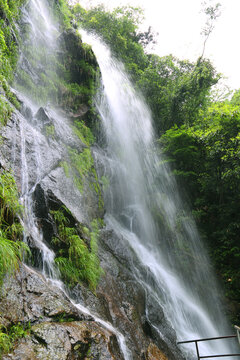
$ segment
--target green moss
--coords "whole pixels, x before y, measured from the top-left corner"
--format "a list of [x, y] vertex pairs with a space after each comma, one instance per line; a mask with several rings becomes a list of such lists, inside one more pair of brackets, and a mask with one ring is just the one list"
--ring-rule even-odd
[[[80, 233], [80, 230], [75, 227], [71, 227], [69, 216], [69, 211], [65, 208], [51, 212], [57, 225], [58, 232], [58, 236], [52, 239], [52, 243], [56, 250], [56, 256], [55, 261], [60, 271], [63, 280], [71, 287], [80, 282], [85, 282], [89, 286], [91, 290], [95, 290], [102, 271], [99, 264], [99, 260], [97, 254], [97, 242], [99, 234], [98, 222], [96, 220], [90, 224], [92, 228]], [[90, 243], [87, 239], [83, 239], [84, 233], [86, 234], [87, 231], [90, 236]]]
[[54, 315], [53, 318], [54, 322], [58, 322], [60, 323], [67, 322], [71, 322], [75, 320], [75, 319], [69, 316], [70, 315], [64, 312], [59, 314], [58, 313], [55, 317]]
[[[16, 26], [16, 22], [19, 17], [19, 6], [24, 2], [19, 0], [14, 1], [10, 0], [0, 0], [0, 89], [3, 90], [5, 96], [13, 105], [19, 109], [20, 105], [15, 96], [11, 91], [8, 84], [12, 82], [13, 78], [13, 74], [16, 67], [18, 56], [18, 50], [16, 40], [19, 42], [18, 34]], [[4, 126], [10, 117], [12, 112], [12, 109], [10, 105], [2, 95], [0, 97], [0, 121]]]
[[94, 143], [95, 139], [90, 129], [85, 125], [83, 121], [77, 121], [77, 119], [74, 123], [73, 129], [74, 133], [78, 136], [81, 141], [88, 146], [90, 146]]
[[109, 181], [108, 177], [104, 176], [102, 176], [100, 180], [101, 183], [103, 187], [104, 192], [109, 186]]
[[69, 164], [65, 161], [62, 161], [60, 164], [63, 168], [66, 176], [69, 177], [70, 177], [70, 168]]
[[51, 125], [46, 125], [45, 128], [45, 133], [47, 137], [49, 137], [54, 138], [55, 134], [55, 128], [53, 124]]
[[54, 5], [55, 15], [61, 23], [63, 28], [66, 29], [72, 28], [71, 27], [71, 21], [73, 18], [73, 16], [70, 10], [66, 0], [58, 0], [54, 2]]
[[[16, 40], [18, 37], [17, 29], [15, 24], [18, 18], [20, 13], [19, 8], [24, 1], [22, 0], [14, 0], [16, 1], [8, 0], [0, 0], [0, 75], [2, 75], [5, 80], [10, 81], [13, 79], [13, 71], [16, 66], [18, 55]], [[0, 84], [2, 79], [0, 77]]]
[[6, 125], [7, 121], [10, 117], [12, 113], [12, 107], [10, 105], [3, 96], [0, 95], [0, 121], [1, 125]]
[[93, 169], [94, 163], [91, 152], [90, 148], [85, 149], [80, 153], [79, 154], [77, 150], [70, 148], [69, 149], [69, 153], [71, 164], [73, 171], [75, 185], [76, 185], [80, 192], [83, 192], [83, 190], [85, 178], [87, 178], [91, 170]]

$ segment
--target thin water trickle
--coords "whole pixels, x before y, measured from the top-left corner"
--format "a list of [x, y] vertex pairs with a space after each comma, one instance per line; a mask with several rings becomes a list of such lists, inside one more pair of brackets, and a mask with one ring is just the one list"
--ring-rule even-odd
[[[32, 98], [27, 87], [19, 86], [19, 77], [17, 77], [15, 86], [19, 90], [14, 90], [25, 107], [27, 114], [21, 114], [17, 111], [18, 124], [14, 124], [13, 131], [19, 127], [19, 138], [20, 144], [16, 143], [15, 138], [12, 144], [12, 152], [13, 168], [18, 172], [20, 160], [21, 175], [19, 176], [21, 185], [21, 194], [20, 201], [24, 209], [23, 215], [21, 220], [24, 230], [24, 239], [31, 244], [32, 248], [37, 249], [40, 259], [38, 268], [49, 282], [63, 292], [76, 308], [80, 311], [90, 316], [98, 323], [111, 332], [116, 335], [121, 350], [125, 360], [131, 360], [132, 358], [127, 348], [124, 336], [110, 324], [101, 319], [87, 308], [79, 304], [74, 303], [66, 292], [64, 283], [60, 279], [59, 271], [56, 267], [54, 259], [55, 255], [54, 251], [50, 249], [44, 238], [34, 213], [34, 194], [37, 187], [52, 168], [58, 164], [67, 144], [73, 142], [74, 135], [67, 119], [55, 110], [51, 109], [46, 110], [50, 120], [54, 122], [54, 127], [59, 143], [53, 142], [51, 150], [53, 153], [50, 163], [46, 161], [49, 139], [44, 135], [43, 126], [43, 122], [38, 118], [37, 113], [40, 104], [44, 106], [48, 104], [43, 104], [41, 99]], [[51, 61], [52, 57], [56, 56], [58, 31], [58, 27], [53, 20], [48, 2], [44, 0], [30, 0], [22, 10], [22, 22], [30, 25], [29, 36], [25, 42], [23, 51], [20, 59], [19, 68], [24, 69], [36, 84], [38, 87], [39, 71], [44, 73], [46, 69], [42, 69], [45, 65], [54, 70], [54, 62]], [[34, 61], [30, 63], [28, 58], [29, 54], [35, 56]], [[17, 157], [16, 148], [18, 144], [21, 155]], [[41, 58], [35, 55], [41, 54]], [[46, 168], [46, 162], [50, 168]], [[37, 54], [32, 54], [35, 50]], [[56, 146], [59, 148], [55, 151]]]
[[[182, 202], [175, 182], [158, 149], [154, 147], [154, 136], [151, 121], [151, 114], [140, 95], [136, 93], [124, 70], [124, 66], [111, 56], [110, 50], [95, 36], [80, 30], [84, 42], [91, 44], [101, 70], [102, 85], [96, 99], [96, 106], [101, 116], [107, 144], [106, 149], [107, 155], [103, 161], [111, 184], [105, 194], [105, 204], [107, 208], [106, 222], [108, 227], [121, 235], [126, 242], [126, 247], [130, 247], [138, 257], [138, 263], [142, 265], [135, 264], [135, 276], [156, 299], [176, 332], [179, 340], [220, 336], [228, 333], [229, 329], [223, 316], [218, 294], [219, 290], [209, 265], [208, 257], [201, 242], [194, 222], [182, 207]], [[223, 353], [231, 353], [231, 346], [212, 342], [202, 345], [202, 354]], [[142, 266], [151, 272], [155, 285], [151, 287], [145, 274], [140, 270]], [[190, 360], [194, 357], [194, 353], [189, 354], [186, 349], [186, 354]]]

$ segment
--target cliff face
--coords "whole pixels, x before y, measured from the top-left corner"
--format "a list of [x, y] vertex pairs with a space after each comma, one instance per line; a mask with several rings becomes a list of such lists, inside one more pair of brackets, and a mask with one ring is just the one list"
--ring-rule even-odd
[[[95, 145], [88, 147], [78, 139], [67, 125], [72, 120], [66, 115], [58, 114], [50, 109], [39, 108], [30, 118], [15, 110], [7, 125], [1, 131], [3, 142], [1, 149], [1, 163], [6, 169], [9, 165], [13, 170], [19, 190], [23, 187], [23, 179], [28, 178], [27, 189], [28, 193], [24, 203], [34, 213], [24, 219], [26, 227], [25, 236], [31, 250], [31, 258], [27, 261], [29, 268], [22, 264], [14, 276], [6, 276], [1, 291], [0, 311], [2, 325], [8, 330], [20, 323], [23, 327], [28, 329], [24, 336], [15, 339], [11, 355], [4, 355], [3, 359], [49, 359], [82, 359], [86, 358], [101, 359], [121, 359], [122, 357], [115, 333], [96, 322], [92, 316], [86, 315], [74, 306], [54, 281], [46, 280], [40, 272], [44, 272], [49, 277], [62, 278], [66, 285], [68, 295], [101, 319], [110, 323], [124, 335], [133, 359], [169, 359], [182, 358], [175, 345], [176, 340], [175, 335], [164, 316], [164, 312], [159, 312], [159, 306], [134, 278], [132, 268], [137, 260], [131, 252], [126, 248], [122, 238], [112, 231], [105, 228], [103, 217], [104, 210], [101, 196], [102, 186], [96, 175], [95, 164], [92, 159], [88, 172], [80, 168], [85, 166], [84, 159], [72, 167], [69, 158], [69, 148], [74, 149], [79, 156], [89, 149], [89, 157], [100, 152]], [[98, 242], [97, 255], [102, 269], [96, 285], [88, 274], [78, 276], [73, 272], [69, 273], [60, 267], [54, 276], [51, 272], [51, 265], [46, 258], [48, 255], [45, 246], [56, 253], [56, 259], [72, 259], [70, 252], [70, 240], [62, 234], [62, 226], [68, 232], [70, 228], [91, 254], [91, 238], [96, 234]], [[83, 270], [93, 271], [89, 262], [78, 264], [84, 254], [75, 253], [80, 257], [77, 263], [71, 262]], [[46, 134], [46, 125], [51, 123], [55, 130], [54, 136]], [[65, 223], [60, 223], [55, 214], [64, 212]], [[36, 235], [33, 231], [32, 216], [40, 230]], [[161, 339], [156, 327], [168, 337], [168, 343]], [[22, 112], [27, 113], [31, 112], [26, 103], [22, 102]], [[98, 264], [93, 269], [96, 273], [100, 270]], [[146, 315], [146, 305], [152, 310]], [[41, 168], [38, 162], [37, 158], [41, 158]], [[94, 222], [98, 222], [97, 229], [94, 228]], [[79, 181], [81, 185], [80, 190], [76, 185]], [[69, 166], [68, 172], [63, 166]]]
[[[176, 345], [176, 336], [156, 301], [136, 280], [133, 274], [133, 268], [137, 260], [131, 250], [127, 249], [122, 237], [104, 225], [104, 211], [103, 190], [106, 181], [99, 160], [104, 154], [96, 142], [99, 120], [90, 100], [96, 85], [97, 64], [91, 49], [84, 45], [74, 29], [62, 29], [56, 26], [52, 32], [57, 34], [53, 51], [46, 50], [45, 40], [49, 43], [51, 39], [41, 39], [40, 47], [34, 49], [30, 39], [31, 5], [40, 6], [37, 1], [29, 1], [22, 9], [22, 16], [18, 23], [21, 42], [19, 62], [11, 95], [15, 100], [12, 104], [6, 90], [2, 90], [1, 97], [9, 111], [1, 109], [5, 124], [1, 128], [1, 147], [0, 151], [1, 177], [11, 170], [16, 182], [23, 209], [18, 211], [24, 230], [23, 240], [28, 244], [31, 254], [23, 263], [19, 260], [13, 274], [6, 273], [1, 287], [0, 308], [1, 333], [0, 350], [4, 359], [144, 359], [179, 360], [183, 358]], [[36, 37], [39, 29], [34, 27]]]

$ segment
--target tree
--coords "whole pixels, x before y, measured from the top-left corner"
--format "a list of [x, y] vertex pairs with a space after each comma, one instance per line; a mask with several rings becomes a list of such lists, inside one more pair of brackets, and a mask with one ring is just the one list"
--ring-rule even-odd
[[240, 222], [240, 163], [239, 159], [240, 149], [240, 107], [227, 102], [212, 104], [205, 115], [191, 127], [175, 127], [167, 131], [161, 139], [161, 143], [167, 156], [171, 160], [174, 172], [190, 195], [193, 211], [209, 250], [216, 269], [225, 287], [225, 292], [232, 305], [236, 310], [233, 314], [232, 319], [235, 323], [240, 321], [238, 308], [240, 308], [239, 300], [240, 296], [239, 286], [240, 278], [239, 262], [240, 256], [239, 236]]
[[219, 77], [209, 60], [200, 60], [195, 64], [188, 61], [181, 61], [171, 55], [164, 57], [159, 57], [156, 55], [149, 55], [148, 65], [141, 74], [141, 76], [137, 84], [139, 88], [143, 93], [152, 111], [156, 130], [159, 135], [175, 124], [179, 126], [185, 124], [190, 125], [198, 118], [199, 112], [206, 108], [210, 100], [210, 90], [213, 85], [217, 83]]
[[207, 41], [210, 35], [213, 31], [215, 27], [215, 23], [217, 19], [221, 14], [220, 10], [221, 4], [219, 3], [214, 4], [216, 5], [208, 5], [206, 1], [203, 3], [204, 9], [203, 7], [203, 11], [207, 17], [207, 19], [204, 27], [201, 33], [204, 37], [203, 47], [202, 54], [200, 58], [201, 60], [204, 56], [205, 50]]
[[116, 57], [123, 61], [129, 72], [135, 79], [140, 71], [141, 71], [145, 68], [147, 61], [147, 57], [141, 44], [142, 41], [145, 44], [153, 39], [151, 32], [141, 33], [138, 31], [138, 27], [143, 18], [143, 11], [139, 8], [135, 8], [130, 6], [120, 7], [116, 8], [114, 11], [110, 12], [105, 9], [103, 5], [100, 5], [88, 11], [84, 11], [78, 6], [74, 8], [75, 13], [80, 21], [82, 26], [88, 30], [96, 32], [110, 47]]

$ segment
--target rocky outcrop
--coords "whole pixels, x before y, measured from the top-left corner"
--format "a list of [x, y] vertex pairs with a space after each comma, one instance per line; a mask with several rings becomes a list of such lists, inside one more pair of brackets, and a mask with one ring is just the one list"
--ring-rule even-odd
[[7, 328], [14, 324], [23, 324], [30, 323], [31, 325], [29, 334], [23, 338], [19, 338], [15, 342], [12, 353], [4, 356], [3, 359], [13, 359], [30, 360], [39, 359], [43, 360], [52, 359], [56, 360], [75, 359], [88, 359], [86, 358], [113, 360], [122, 359], [116, 336], [96, 323], [91, 316], [83, 314], [73, 305], [65, 294], [56, 286], [51, 281], [47, 282], [42, 275], [31, 269], [22, 265], [15, 276], [7, 276], [1, 289], [0, 304], [1, 324]]
[[21, 265], [19, 271], [13, 276], [7, 276], [0, 291], [1, 291], [0, 303], [1, 323], [7, 327], [18, 322], [25, 323], [31, 322], [33, 324], [41, 322], [54, 321], [54, 319], [59, 318], [63, 315], [65, 317], [69, 317], [80, 320], [89, 320], [89, 317], [82, 314], [72, 305], [67, 296], [49, 281], [48, 283], [43, 276], [25, 265]]
[[112, 231], [104, 229], [101, 233], [99, 244], [99, 255], [104, 273], [96, 290], [96, 294], [91, 293], [89, 290], [82, 286], [75, 287], [72, 293], [75, 299], [91, 309], [105, 320], [111, 323], [124, 334], [128, 347], [131, 351], [133, 360], [147, 359], [155, 360], [183, 360], [184, 358], [177, 345], [176, 335], [166, 318], [161, 307], [154, 298], [138, 280], [134, 277], [133, 267], [137, 260], [134, 254], [127, 248], [123, 238], [122, 238]]
[[21, 340], [15, 349], [12, 355], [3, 359], [41, 359], [52, 359], [56, 360], [75, 359], [102, 359], [111, 360], [122, 359], [120, 352], [116, 351], [117, 345], [115, 336], [108, 331], [103, 329], [95, 323], [85, 321], [81, 322], [75, 321], [77, 322], [53, 323], [43, 323], [36, 325], [31, 328], [31, 337]]
[[[75, 226], [80, 229], [85, 226], [91, 228], [90, 222], [94, 219], [103, 217], [103, 209], [98, 209], [99, 198], [91, 183], [91, 174], [85, 177], [82, 194], [76, 187], [73, 178], [68, 176], [62, 165], [63, 161], [67, 160], [69, 147], [81, 153], [86, 147], [74, 134], [68, 119], [65, 115], [49, 108], [32, 109], [23, 98], [22, 103], [23, 114], [16, 112], [2, 131], [4, 140], [0, 156], [2, 164], [7, 159], [11, 159], [19, 188], [28, 177], [28, 190], [32, 189], [33, 209], [38, 225], [42, 230], [44, 241], [52, 248], [51, 238], [56, 235], [56, 225], [50, 212], [64, 207], [68, 209], [68, 221], [71, 227]], [[14, 351], [4, 359], [88, 359], [121, 359], [121, 355], [115, 335], [94, 322], [92, 318], [80, 312], [53, 283], [45, 280], [43, 276], [30, 268], [22, 266], [16, 276], [7, 278], [1, 291], [0, 311], [2, 324], [8, 328], [17, 323], [26, 324], [30, 322], [32, 332], [25, 338], [19, 339], [14, 346]], [[131, 351], [133, 360], [147, 359], [174, 360], [183, 358], [176, 344], [176, 336], [157, 301], [133, 275], [138, 260], [132, 251], [127, 248], [124, 239], [113, 231], [103, 228], [99, 237], [99, 256], [104, 273], [95, 292], [91, 292], [85, 285], [79, 283], [71, 292], [71, 297], [102, 319], [110, 323], [124, 335], [128, 347]], [[41, 270], [42, 265], [40, 253], [29, 235], [28, 239], [32, 252], [32, 265]], [[50, 123], [54, 128], [54, 136], [50, 137], [45, 133], [44, 123]], [[144, 273], [147, 269], [141, 269], [138, 263], [139, 271]], [[85, 234], [79, 233], [82, 238]]]

